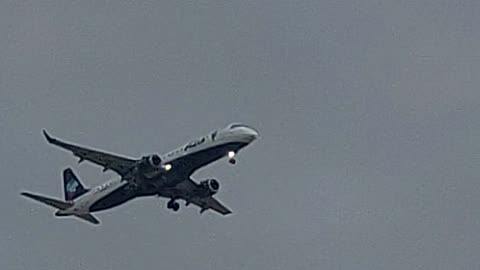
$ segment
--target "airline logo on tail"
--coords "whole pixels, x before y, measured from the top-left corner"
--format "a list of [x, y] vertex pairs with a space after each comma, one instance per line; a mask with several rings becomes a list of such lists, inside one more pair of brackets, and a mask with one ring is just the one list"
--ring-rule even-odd
[[73, 172], [70, 168], [66, 168], [63, 173], [64, 187], [65, 201], [69, 201], [73, 200], [89, 191], [87, 190], [89, 189], [85, 189], [78, 178]]
[[78, 184], [75, 180], [71, 179], [69, 179], [67, 183], [67, 187], [66, 188], [67, 192], [71, 193], [75, 193], [77, 190]]

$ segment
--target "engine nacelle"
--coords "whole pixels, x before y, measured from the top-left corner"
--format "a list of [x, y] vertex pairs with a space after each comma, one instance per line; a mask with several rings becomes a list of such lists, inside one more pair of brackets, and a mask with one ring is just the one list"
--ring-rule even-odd
[[141, 161], [139, 165], [139, 169], [140, 171], [145, 177], [150, 178], [155, 177], [160, 172], [162, 168], [163, 162], [159, 155], [155, 154], [151, 154], [153, 155], [144, 156]]
[[148, 161], [150, 166], [158, 168], [162, 164], [162, 160], [159, 155], [155, 154], [148, 156]]
[[208, 179], [201, 182], [200, 185], [202, 188], [202, 193], [206, 194], [205, 195], [205, 196], [209, 196], [213, 195], [217, 193], [220, 187], [220, 186], [219, 182], [215, 179]]

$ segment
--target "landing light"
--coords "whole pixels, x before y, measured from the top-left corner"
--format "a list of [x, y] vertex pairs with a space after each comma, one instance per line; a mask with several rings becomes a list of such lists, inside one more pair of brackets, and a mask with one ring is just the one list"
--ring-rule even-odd
[[172, 169], [172, 165], [170, 164], [166, 164], [164, 167], [165, 170], [168, 171]]
[[229, 151], [228, 154], [228, 158], [232, 159], [235, 155], [235, 152], [233, 151]]

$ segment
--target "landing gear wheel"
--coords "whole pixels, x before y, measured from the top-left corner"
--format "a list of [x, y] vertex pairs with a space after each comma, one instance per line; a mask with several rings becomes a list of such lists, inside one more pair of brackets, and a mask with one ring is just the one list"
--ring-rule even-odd
[[229, 163], [233, 165], [236, 164], [236, 160], [234, 159], [229, 159]]
[[175, 202], [174, 204], [173, 202], [172, 209], [173, 211], [177, 212], [178, 211], [180, 206], [179, 203]]

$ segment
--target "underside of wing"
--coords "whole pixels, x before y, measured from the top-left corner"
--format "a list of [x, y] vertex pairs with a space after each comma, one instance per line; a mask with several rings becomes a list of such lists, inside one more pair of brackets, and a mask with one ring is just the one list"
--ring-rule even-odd
[[186, 180], [178, 184], [174, 189], [166, 190], [165, 194], [159, 194], [165, 197], [176, 197], [184, 200], [188, 203], [191, 203], [201, 208], [202, 213], [207, 210], [210, 209], [219, 213], [223, 215], [227, 215], [233, 212], [230, 210], [219, 201], [212, 196], [197, 196], [195, 191], [200, 186], [191, 180]]
[[210, 197], [206, 197], [202, 198], [194, 199], [190, 202], [198, 206], [202, 209], [201, 212], [206, 211], [204, 210], [210, 209], [219, 213], [223, 215], [227, 215], [232, 213], [232, 211], [230, 210], [219, 201], [213, 197], [211, 195]]
[[69, 143], [61, 141], [57, 139], [52, 137], [43, 129], [43, 133], [46, 139], [49, 143], [60, 147], [71, 152], [79, 158], [79, 162], [86, 160], [103, 167], [105, 171], [106, 170], [111, 170], [117, 173], [122, 176], [126, 176], [131, 169], [135, 164], [136, 160], [130, 158], [119, 156], [112, 154], [104, 152], [98, 150], [90, 149]]

